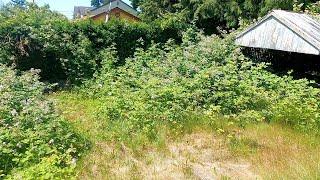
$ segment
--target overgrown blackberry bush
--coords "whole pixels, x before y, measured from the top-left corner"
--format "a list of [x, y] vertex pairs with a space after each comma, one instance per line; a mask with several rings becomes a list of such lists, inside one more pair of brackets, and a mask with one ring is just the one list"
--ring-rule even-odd
[[6, 178], [10, 177], [15, 178], [19, 177], [23, 179], [28, 178], [41, 178], [64, 177], [70, 175], [77, 159], [85, 147], [84, 142], [72, 129], [72, 127], [65, 123], [56, 113], [53, 105], [43, 94], [45, 86], [39, 80], [38, 71], [34, 70], [20, 74], [11, 68], [0, 65], [0, 178]]

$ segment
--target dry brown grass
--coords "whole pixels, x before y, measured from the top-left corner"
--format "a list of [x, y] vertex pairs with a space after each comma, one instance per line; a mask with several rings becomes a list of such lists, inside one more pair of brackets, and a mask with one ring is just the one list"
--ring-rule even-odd
[[253, 173], [251, 165], [247, 162], [235, 159], [230, 153], [226, 145], [221, 138], [216, 136], [211, 133], [193, 133], [184, 137], [177, 141], [167, 142], [167, 146], [165, 150], [160, 150], [156, 148], [146, 148], [138, 155], [130, 149], [123, 145], [119, 147], [114, 146], [103, 143], [96, 144], [90, 154], [86, 157], [78, 177], [81, 179], [106, 179], [107, 177], [111, 179], [222, 179], [227, 177], [234, 179], [255, 179], [259, 177]]
[[245, 130], [241, 131], [241, 133], [237, 135], [236, 139], [240, 142], [237, 147], [232, 148], [235, 155], [246, 157], [254, 166], [255, 171], [265, 179], [320, 179], [320, 139], [311, 135], [305, 135], [279, 125], [273, 124], [260, 124], [258, 125], [254, 125]]

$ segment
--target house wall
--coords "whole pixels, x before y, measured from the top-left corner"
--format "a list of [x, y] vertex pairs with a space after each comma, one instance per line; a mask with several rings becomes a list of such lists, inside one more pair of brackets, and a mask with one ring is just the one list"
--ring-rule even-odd
[[102, 13], [98, 15], [90, 18], [92, 19], [92, 20], [96, 22], [105, 22], [106, 21], [106, 17], [107, 13]]
[[118, 18], [127, 20], [133, 22], [140, 21], [140, 19], [135, 16], [131, 15], [132, 14], [125, 12], [127, 11], [124, 11], [119, 8], [116, 8], [112, 10], [111, 13], [110, 12], [112, 18]]
[[[114, 18], [118, 18], [123, 20], [127, 20], [131, 22], [141, 21], [140, 20], [140, 19], [122, 10], [118, 8], [116, 8], [110, 11], [112, 12], [109, 13], [109, 17], [110, 19]], [[90, 18], [92, 19], [96, 22], [106, 22], [106, 17], [107, 13], [102, 13], [96, 16]]]

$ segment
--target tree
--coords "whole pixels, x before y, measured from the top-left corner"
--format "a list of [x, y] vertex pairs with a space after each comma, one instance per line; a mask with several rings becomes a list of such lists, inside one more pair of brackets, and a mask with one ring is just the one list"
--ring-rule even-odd
[[132, 7], [135, 9], [137, 9], [138, 8], [140, 3], [141, 3], [141, 0], [131, 0]]
[[110, 0], [91, 0], [91, 5], [94, 7], [100, 7], [102, 5], [110, 2]]
[[274, 9], [293, 10], [295, 4], [303, 4], [303, 9], [307, 7], [311, 3], [317, 2], [319, 0], [222, 0], [153, 0], [131, 0], [133, 7], [141, 9], [140, 17], [147, 22], [151, 22], [157, 19], [162, 19], [166, 17], [166, 14], [174, 14], [182, 16], [186, 18], [186, 23], [195, 23], [197, 27], [205, 30], [205, 32], [211, 33], [218, 27], [226, 28], [228, 29], [236, 27], [239, 25], [239, 18], [250, 20], [266, 15], [270, 10]]

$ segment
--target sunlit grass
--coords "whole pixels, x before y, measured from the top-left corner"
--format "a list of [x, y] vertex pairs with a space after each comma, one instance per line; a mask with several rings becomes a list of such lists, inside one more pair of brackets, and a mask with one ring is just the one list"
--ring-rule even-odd
[[[92, 99], [82, 98], [79, 94], [72, 92], [60, 92], [49, 97], [55, 99], [63, 116], [73, 124], [77, 131], [87, 137], [92, 142], [92, 149], [81, 159], [77, 169], [77, 177], [81, 179], [102, 179], [106, 177], [127, 179], [160, 178], [196, 178], [202, 175], [199, 168], [214, 172], [213, 168], [199, 166], [205, 158], [210, 158], [214, 161], [222, 162], [222, 166], [232, 161], [237, 162], [246, 162], [251, 164], [244, 172], [248, 173], [252, 171], [251, 176], [266, 179], [320, 179], [320, 139], [316, 136], [303, 134], [282, 125], [261, 123], [250, 125], [244, 129], [229, 124], [222, 120], [210, 120], [196, 114], [189, 116], [181, 126], [169, 127], [165, 124], [159, 124], [157, 134], [154, 140], [150, 141], [147, 136], [142, 133], [137, 135], [132, 139], [122, 142], [112, 139], [112, 133], [121, 133], [121, 126], [103, 117], [97, 115], [101, 103], [99, 99]], [[240, 175], [230, 171], [225, 174], [217, 172], [216, 176], [225, 179]], [[119, 131], [115, 132], [106, 130], [115, 125], [118, 125]], [[243, 171], [235, 169], [234, 171]]]
[[320, 179], [320, 139], [316, 136], [303, 134], [289, 128], [275, 124], [258, 124], [249, 126], [247, 129], [243, 130], [230, 140], [230, 148], [234, 155], [242, 157], [249, 160], [253, 165], [255, 171], [265, 179]]

